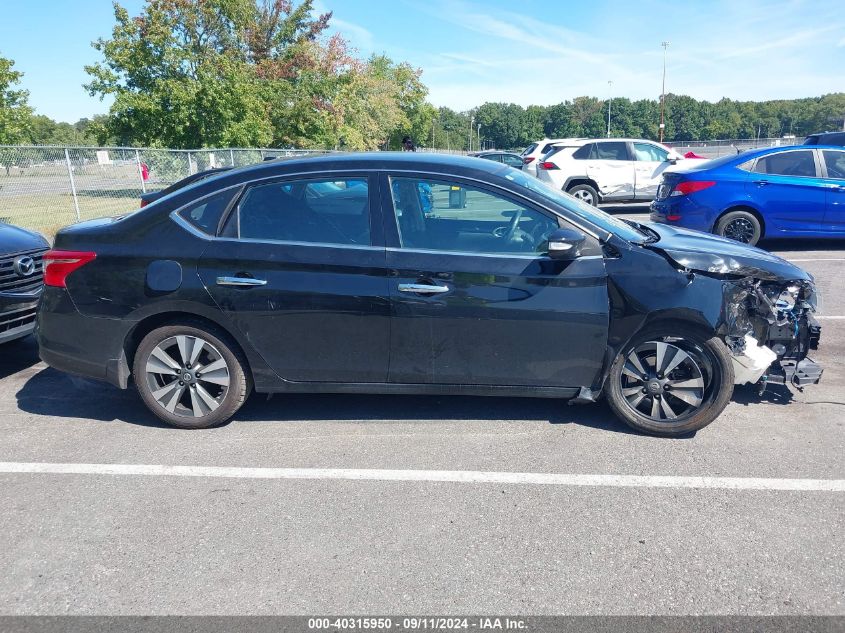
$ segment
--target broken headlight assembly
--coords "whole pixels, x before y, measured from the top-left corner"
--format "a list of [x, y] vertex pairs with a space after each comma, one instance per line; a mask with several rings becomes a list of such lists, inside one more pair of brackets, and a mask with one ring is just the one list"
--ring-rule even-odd
[[818, 347], [821, 328], [813, 315], [818, 306], [818, 294], [812, 281], [779, 282], [745, 279], [736, 282], [728, 309], [729, 333], [725, 339], [733, 355], [737, 383], [758, 383], [763, 391], [768, 383], [789, 384], [798, 388], [818, 383], [823, 370], [807, 356], [809, 351]]

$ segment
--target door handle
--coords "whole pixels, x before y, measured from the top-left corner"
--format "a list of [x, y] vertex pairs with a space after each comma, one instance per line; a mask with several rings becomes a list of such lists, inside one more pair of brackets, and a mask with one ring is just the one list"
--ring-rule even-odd
[[399, 284], [397, 289], [401, 292], [420, 294], [436, 294], [448, 292], [451, 289], [447, 286], [424, 284]]
[[769, 184], [769, 181], [765, 180], [757, 180], [753, 182], [759, 186], [764, 186]]
[[244, 277], [221, 276], [216, 278], [216, 284], [222, 286], [248, 287], [259, 286], [263, 286], [267, 284], [267, 280]]

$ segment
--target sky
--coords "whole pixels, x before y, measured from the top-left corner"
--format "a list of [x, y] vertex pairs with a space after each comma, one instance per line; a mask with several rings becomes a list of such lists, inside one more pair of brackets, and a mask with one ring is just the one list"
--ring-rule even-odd
[[[488, 101], [549, 105], [583, 95], [658, 99], [661, 91], [663, 41], [668, 41], [666, 91], [714, 101], [724, 97], [743, 100], [809, 97], [845, 90], [845, 7], [842, 0], [612, 0], [314, 0], [317, 11], [333, 11], [331, 31], [342, 33], [363, 58], [377, 52], [421, 68], [431, 103], [463, 111]], [[15, 69], [26, 74], [21, 85], [30, 92], [30, 103], [39, 114], [70, 122], [107, 111], [110, 103], [88, 95], [82, 86], [87, 80], [83, 67], [100, 59], [90, 42], [110, 35], [115, 20], [110, 0], [0, 0], [0, 55], [15, 60]], [[145, 0], [120, 0], [133, 16], [139, 14]]]

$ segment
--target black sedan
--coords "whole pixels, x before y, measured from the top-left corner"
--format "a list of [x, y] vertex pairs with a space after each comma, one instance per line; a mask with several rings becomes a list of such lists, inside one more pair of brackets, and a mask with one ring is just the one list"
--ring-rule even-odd
[[48, 248], [48, 243], [41, 235], [12, 225], [0, 222], [0, 344], [28, 336], [35, 327], [36, 306], [42, 290], [42, 257]]
[[[128, 387], [131, 378], [148, 408], [164, 421], [185, 428], [209, 427], [232, 418], [251, 391], [448, 394], [552, 397], [590, 403], [604, 393], [616, 415], [642, 432], [678, 436], [701, 428], [716, 418], [729, 401], [735, 383], [817, 383], [822, 370], [806, 356], [819, 340], [813, 279], [798, 267], [753, 247], [681, 229], [621, 221], [498, 162], [438, 155], [372, 153], [340, 155], [261, 164], [230, 171], [180, 190], [126, 217], [87, 222], [62, 230], [46, 260], [45, 290], [38, 314], [37, 333], [43, 360], [56, 368]], [[465, 206], [448, 204], [455, 189], [465, 194]]]
[[513, 152], [509, 152], [498, 150], [488, 150], [470, 154], [471, 156], [488, 160], [499, 162], [518, 169], [522, 169], [523, 163], [523, 159], [521, 155]]

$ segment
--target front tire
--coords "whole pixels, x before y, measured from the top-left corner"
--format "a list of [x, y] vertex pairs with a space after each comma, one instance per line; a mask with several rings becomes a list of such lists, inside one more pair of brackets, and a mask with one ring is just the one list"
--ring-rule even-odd
[[580, 184], [571, 187], [566, 191], [572, 196], [584, 202], [593, 206], [597, 206], [599, 202], [599, 196], [597, 191], [592, 186], [585, 184]]
[[727, 213], [719, 219], [716, 225], [715, 232], [717, 235], [755, 246], [762, 237], [762, 227], [760, 221], [754, 214], [749, 211], [743, 210], [736, 210]]
[[161, 327], [146, 335], [136, 350], [133, 366], [134, 381], [144, 403], [158, 418], [176, 427], [191, 429], [208, 428], [225, 423], [241, 408], [251, 390], [251, 380], [245, 369], [246, 365], [238, 349], [225, 334], [204, 324], [181, 324]]
[[663, 326], [648, 328], [631, 340], [616, 357], [610, 369], [605, 388], [607, 400], [615, 414], [628, 425], [644, 433], [669, 437], [684, 436], [705, 427], [719, 416], [730, 400], [734, 385], [733, 365], [727, 347], [720, 338], [702, 333], [698, 329], [679, 323], [670, 323]]

